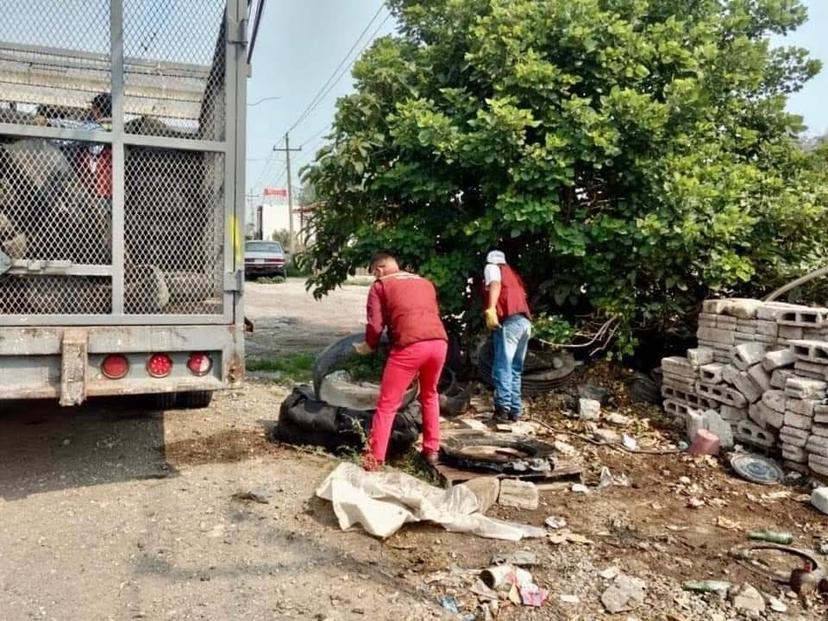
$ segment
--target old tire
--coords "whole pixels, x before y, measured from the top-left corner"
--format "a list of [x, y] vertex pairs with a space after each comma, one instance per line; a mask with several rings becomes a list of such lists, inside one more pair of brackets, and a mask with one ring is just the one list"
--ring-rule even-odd
[[213, 391], [192, 391], [178, 393], [177, 406], [182, 409], [199, 409], [208, 407], [213, 399]]

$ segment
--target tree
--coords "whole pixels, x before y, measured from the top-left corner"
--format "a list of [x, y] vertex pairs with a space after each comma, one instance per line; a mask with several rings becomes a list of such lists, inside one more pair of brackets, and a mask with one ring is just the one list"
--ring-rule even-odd
[[290, 239], [290, 232], [286, 229], [277, 229], [272, 232], [271, 237], [271, 241], [276, 241], [280, 243], [283, 249], [286, 249], [290, 247], [289, 241]]
[[317, 242], [304, 259], [316, 269], [308, 285], [318, 297], [333, 289], [379, 248], [395, 249], [404, 262], [435, 281], [447, 319], [463, 321], [470, 302], [468, 279], [481, 271], [484, 253], [492, 246], [502, 247], [539, 295], [539, 306], [563, 315], [587, 312], [620, 315], [628, 337], [634, 327], [654, 327], [663, 331], [691, 318], [700, 300], [711, 294], [751, 294], [768, 290], [824, 253], [826, 201], [796, 142], [802, 120], [785, 112], [786, 98], [820, 69], [802, 48], [771, 48], [768, 36], [785, 34], [805, 21], [806, 9], [796, 0], [388, 0], [399, 25], [399, 35], [378, 39], [355, 66], [356, 91], [339, 100], [330, 142], [320, 150], [304, 178], [315, 187], [318, 207], [311, 222]]

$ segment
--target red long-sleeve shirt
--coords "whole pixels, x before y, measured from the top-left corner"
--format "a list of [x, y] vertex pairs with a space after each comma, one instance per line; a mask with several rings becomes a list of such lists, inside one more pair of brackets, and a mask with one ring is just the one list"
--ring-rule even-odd
[[398, 272], [377, 280], [369, 290], [367, 305], [367, 321], [365, 333], [365, 341], [373, 350], [378, 346], [384, 329], [388, 328], [390, 341], [394, 347], [404, 347], [416, 342], [428, 340], [449, 340], [441, 320], [435, 287], [429, 280], [406, 272]]

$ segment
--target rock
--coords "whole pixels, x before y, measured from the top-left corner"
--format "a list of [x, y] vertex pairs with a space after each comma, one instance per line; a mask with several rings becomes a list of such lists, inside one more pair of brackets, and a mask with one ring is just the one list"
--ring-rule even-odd
[[580, 398], [598, 401], [602, 405], [607, 405], [610, 395], [610, 391], [604, 387], [596, 386], [592, 384], [582, 384], [578, 386], [578, 395]]
[[751, 612], [761, 613], [765, 611], [765, 602], [760, 592], [754, 587], [748, 583], [744, 583], [732, 591], [730, 595], [731, 602], [736, 609]]
[[828, 487], [821, 487], [814, 489], [811, 495], [810, 501], [813, 506], [824, 514], [828, 514]]
[[613, 413], [606, 416], [606, 421], [612, 424], [623, 426], [629, 425], [631, 418], [617, 413]]
[[477, 498], [479, 506], [479, 511], [485, 514], [494, 503], [498, 500], [501, 484], [500, 480], [494, 477], [478, 477], [460, 484], [471, 490]]
[[553, 444], [555, 450], [563, 455], [570, 456], [577, 454], [578, 450], [572, 445], [562, 441], [556, 440]]
[[770, 606], [771, 610], [782, 613], [787, 612], [788, 608], [782, 601], [775, 597], [769, 595], [768, 602]]
[[593, 436], [598, 440], [608, 443], [613, 444], [618, 444], [621, 440], [621, 434], [613, 430], [607, 429], [598, 429], [593, 432]]
[[580, 493], [584, 494], [589, 492], [589, 488], [585, 485], [580, 483], [576, 483], [571, 486], [570, 491], [574, 493]]
[[501, 481], [498, 499], [498, 504], [522, 509], [533, 510], [537, 509], [539, 505], [539, 495], [538, 490], [534, 483], [509, 479], [505, 479]]
[[544, 523], [548, 528], [555, 529], [560, 529], [566, 527], [567, 523], [566, 519], [562, 517], [556, 516], [550, 516], [545, 519]]
[[577, 595], [565, 594], [560, 594], [560, 601], [566, 603], [572, 604], [576, 604], [580, 603], [580, 599]]
[[593, 399], [581, 398], [579, 401], [579, 417], [583, 420], [597, 420], [599, 417], [601, 406], [600, 402]]
[[615, 578], [619, 575], [620, 571], [618, 567], [612, 566], [606, 569], [602, 570], [598, 575], [602, 578], [610, 580]]
[[619, 573], [615, 578], [612, 585], [601, 594], [601, 601], [607, 611], [612, 614], [624, 611], [632, 610], [643, 603], [645, 595], [646, 583], [639, 579], [622, 573]]
[[520, 550], [506, 555], [494, 555], [491, 560], [492, 565], [500, 565], [504, 564], [517, 566], [520, 567], [529, 567], [538, 565], [538, 559], [536, 554], [532, 552], [524, 550]]

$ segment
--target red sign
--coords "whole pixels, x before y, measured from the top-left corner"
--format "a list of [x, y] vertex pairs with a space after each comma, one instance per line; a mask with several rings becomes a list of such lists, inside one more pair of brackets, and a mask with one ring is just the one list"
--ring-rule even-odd
[[263, 193], [264, 197], [273, 196], [271, 197], [287, 198], [288, 194], [286, 188], [281, 188], [265, 187]]

